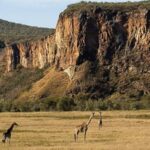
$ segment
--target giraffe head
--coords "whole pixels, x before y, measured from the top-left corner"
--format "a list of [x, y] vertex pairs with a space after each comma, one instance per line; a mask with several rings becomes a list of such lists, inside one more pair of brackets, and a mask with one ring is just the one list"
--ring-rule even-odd
[[12, 124], [15, 126], [20, 126], [15, 122]]
[[92, 112], [92, 116], [94, 117], [95, 113], [96, 112]]
[[100, 116], [102, 113], [100, 110], [99, 112]]

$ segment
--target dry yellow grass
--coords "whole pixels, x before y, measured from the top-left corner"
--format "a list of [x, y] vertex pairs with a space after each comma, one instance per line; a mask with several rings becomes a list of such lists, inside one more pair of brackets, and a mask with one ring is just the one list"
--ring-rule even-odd
[[69, 78], [67, 74], [63, 72], [59, 72], [52, 68], [52, 69], [46, 71], [44, 77], [33, 84], [31, 89], [28, 91], [26, 91], [20, 95], [19, 100], [25, 100], [38, 99], [44, 95], [47, 96], [54, 96], [58, 97], [64, 95], [64, 93], [67, 87], [69, 82]]
[[103, 112], [104, 120], [102, 129], [98, 131], [98, 126], [97, 122], [98, 112], [92, 121], [89, 128], [87, 135], [87, 140], [85, 143], [83, 140], [83, 134], [79, 134], [79, 141], [75, 143], [73, 139], [73, 130], [75, 126], [87, 120], [91, 112], [50, 112], [28, 113], [0, 113], [0, 133], [2, 136], [2, 132], [9, 127], [12, 122], [16, 121], [20, 126], [15, 128], [12, 136], [11, 145], [7, 144], [0, 143], [0, 150], [47, 150], [51, 149], [58, 150], [80, 150], [84, 149], [89, 150], [150, 150], [150, 111], [109, 111]]

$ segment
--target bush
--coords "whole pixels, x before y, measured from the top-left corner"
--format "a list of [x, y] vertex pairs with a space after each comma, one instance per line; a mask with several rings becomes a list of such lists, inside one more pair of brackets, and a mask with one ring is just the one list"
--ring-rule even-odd
[[141, 100], [141, 102], [143, 106], [144, 109], [150, 109], [150, 95], [146, 95], [148, 96], [143, 96]]
[[91, 111], [95, 110], [95, 106], [94, 103], [96, 103], [92, 100], [90, 100], [86, 101], [85, 111], [86, 110], [87, 111]]
[[57, 109], [63, 111], [70, 111], [74, 108], [75, 104], [73, 99], [67, 97], [64, 97], [60, 98], [57, 104]]
[[3, 100], [0, 100], [0, 112], [3, 112]]
[[112, 109], [119, 110], [123, 109], [122, 108], [120, 104], [118, 103], [113, 103], [113, 108]]
[[40, 111], [40, 107], [39, 104], [34, 104], [31, 109], [31, 111], [35, 112], [39, 112]]
[[21, 105], [15, 102], [12, 104], [11, 110], [9, 111], [14, 112], [20, 112], [20, 108], [18, 107]]
[[0, 41], [0, 49], [5, 47], [5, 43], [2, 41]]
[[138, 110], [143, 108], [143, 106], [141, 102], [137, 101], [133, 102], [130, 104], [130, 109], [133, 110]]
[[73, 99], [68, 97], [64, 97], [58, 98], [53, 97], [44, 98], [40, 100], [32, 101], [33, 100], [14, 102], [16, 101], [4, 100], [0, 100], [0, 112], [12, 111], [13, 112], [22, 112], [41, 111], [57, 111], [55, 110], [62, 111], [67, 111], [76, 110], [85, 111], [104, 110], [133, 110], [146, 109], [150, 109], [150, 96], [143, 96], [141, 100], [131, 99], [120, 99], [122, 98], [114, 99], [109, 100], [111, 99], [102, 100], [104, 99], [94, 100], [90, 99], [88, 100], [81, 98], [83, 99]]
[[28, 102], [20, 103], [19, 107], [19, 111], [24, 112], [30, 112], [33, 105], [32, 102], [26, 101]]
[[104, 101], [100, 99], [99, 101], [98, 99], [97, 108], [100, 110], [107, 110], [108, 108], [107, 103]]
[[41, 111], [49, 111], [56, 110], [57, 103], [57, 99], [56, 98], [52, 98], [48, 97], [49, 98], [45, 98], [41, 100], [40, 99], [39, 107]]
[[76, 107], [75, 110], [77, 110], [84, 111], [86, 107], [86, 101], [84, 100], [75, 100]]
[[9, 100], [3, 102], [3, 109], [1, 109], [5, 112], [7, 112], [11, 110], [12, 105], [12, 101], [7, 101]]

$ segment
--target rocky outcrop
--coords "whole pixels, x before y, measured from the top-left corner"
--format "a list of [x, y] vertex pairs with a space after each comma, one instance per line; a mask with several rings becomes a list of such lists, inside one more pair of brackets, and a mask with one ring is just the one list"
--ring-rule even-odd
[[142, 8], [138, 8], [134, 10], [127, 11], [110, 9], [105, 9], [98, 7], [94, 7], [94, 8], [77, 12], [75, 11], [69, 13], [61, 13], [57, 25], [55, 34], [37, 41], [26, 42], [12, 45], [6, 48], [7, 71], [10, 71], [16, 68], [18, 64], [19, 64], [26, 68], [42, 68], [47, 64], [66, 71], [70, 73], [70, 67], [73, 68], [73, 74], [68, 74], [71, 80], [71, 82], [66, 92], [68, 94], [77, 94], [81, 92], [86, 93], [93, 98], [104, 97], [114, 92], [127, 93], [131, 91], [134, 93], [141, 93], [146, 94], [150, 93], [150, 10]]
[[5, 48], [6, 53], [7, 67], [6, 71], [11, 71], [14, 69], [16, 69], [17, 65], [20, 65], [24, 67], [25, 68], [42, 68], [46, 66], [48, 64], [52, 65], [54, 62], [56, 50], [54, 39], [54, 37], [55, 36], [51, 35], [50, 36], [40, 39], [36, 41], [29, 41], [21, 43], [14, 44]]
[[59, 65], [64, 68], [75, 65], [77, 69], [76, 70], [72, 83], [68, 90], [68, 94], [77, 94], [81, 92], [86, 93], [95, 98], [99, 97], [103, 97], [117, 91], [121, 93], [131, 93], [131, 95], [137, 93], [141, 93], [146, 94], [150, 93], [150, 24], [150, 10], [138, 8], [135, 10], [125, 11], [104, 9], [97, 7], [87, 11], [73, 12], [69, 14], [61, 14], [58, 23], [56, 30], [56, 38], [57, 50], [59, 61]]

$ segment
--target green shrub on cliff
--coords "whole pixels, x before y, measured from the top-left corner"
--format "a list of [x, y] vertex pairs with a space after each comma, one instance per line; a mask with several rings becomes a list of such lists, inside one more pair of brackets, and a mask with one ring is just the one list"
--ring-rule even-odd
[[94, 2], [88, 1], [90, 2], [84, 1], [82, 1], [78, 3], [68, 5], [67, 9], [62, 13], [64, 13], [69, 14], [75, 12], [79, 12], [84, 10], [89, 11], [93, 9], [93, 8], [100, 7], [106, 9], [120, 10], [124, 11], [129, 10], [134, 10], [138, 8], [139, 6], [141, 7], [148, 8], [149, 10], [150, 6], [150, 1], [148, 0], [144, 0], [146, 1], [132, 2], [129, 1], [125, 2], [121, 2], [115, 3], [117, 2]]

